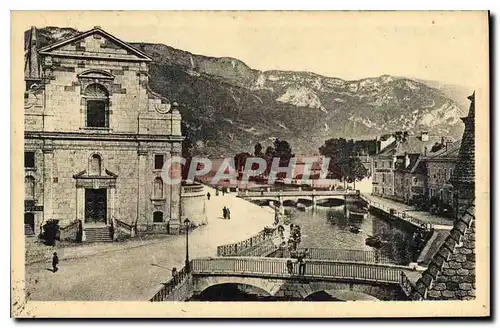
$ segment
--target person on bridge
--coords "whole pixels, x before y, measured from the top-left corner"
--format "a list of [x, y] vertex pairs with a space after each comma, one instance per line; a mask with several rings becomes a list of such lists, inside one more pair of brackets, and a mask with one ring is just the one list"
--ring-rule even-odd
[[210, 200], [211, 195], [209, 191], [207, 194], [207, 199]]
[[293, 263], [291, 259], [288, 259], [286, 263], [287, 269], [289, 274], [293, 274]]

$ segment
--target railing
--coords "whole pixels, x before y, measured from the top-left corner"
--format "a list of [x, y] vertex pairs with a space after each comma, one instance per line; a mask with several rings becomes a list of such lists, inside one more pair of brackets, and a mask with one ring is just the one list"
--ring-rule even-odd
[[[307, 259], [350, 262], [367, 263], [396, 264], [401, 264], [384, 255], [379, 251], [350, 250], [348, 249], [333, 249], [311, 248], [307, 248], [307, 254], [305, 258]], [[282, 251], [284, 252], [277, 251], [276, 255], [280, 255], [280, 257], [291, 257], [292, 254], [287, 250]], [[296, 252], [303, 253], [306, 249], [306, 248], [299, 248]]]
[[79, 227], [79, 220], [75, 220], [66, 226], [62, 227], [59, 228], [60, 232], [60, 239], [63, 240], [72, 239], [76, 239]]
[[134, 233], [134, 226], [133, 226], [122, 221], [118, 219], [114, 218], [114, 221], [113, 221], [116, 225], [116, 229], [120, 229], [125, 230], [131, 237]]
[[[285, 277], [296, 276], [298, 272], [297, 264], [294, 268], [294, 272], [290, 274], [286, 266], [286, 260], [273, 258], [211, 258], [209, 259], [195, 259], [192, 263], [192, 274], [223, 275], [237, 275], [267, 277]], [[371, 281], [400, 284], [401, 278], [401, 268], [391, 266], [367, 265], [352, 263], [340, 263], [310, 260], [306, 262], [304, 277], [316, 278], [347, 279], [366, 281]]]
[[171, 278], [171, 280], [166, 283], [150, 300], [150, 302], [158, 302], [166, 300], [169, 295], [190, 276], [190, 272], [185, 267], [180, 270], [176, 276]]
[[400, 285], [403, 291], [409, 299], [413, 299], [416, 295], [418, 297], [416, 290], [413, 284], [407, 276], [403, 271], [401, 271], [400, 276]]
[[264, 196], [268, 197], [277, 196], [327, 196], [360, 195], [359, 190], [323, 190], [301, 191], [297, 190], [293, 191], [250, 191], [246, 190], [248, 191], [243, 191], [238, 193], [239, 196], [244, 197], [249, 197]]
[[182, 193], [196, 193], [203, 192], [204, 190], [204, 186], [200, 184], [193, 184], [191, 185], [186, 185], [182, 186]]
[[427, 231], [433, 230], [433, 224], [423, 221], [412, 216], [403, 211], [403, 212], [385, 205], [373, 201], [369, 199], [364, 195], [360, 195], [360, 199], [361, 198], [371, 206], [375, 208], [379, 209], [391, 215], [416, 226]]
[[257, 246], [264, 241], [272, 238], [276, 235], [277, 229], [272, 230], [274, 231], [268, 231], [266, 228], [257, 234], [245, 240], [235, 243], [223, 245], [217, 247], [217, 256], [232, 256], [239, 255], [243, 252], [250, 248]]
[[278, 248], [271, 240], [265, 240], [258, 245], [244, 250], [238, 254], [239, 256], [258, 257], [266, 257], [275, 252]]

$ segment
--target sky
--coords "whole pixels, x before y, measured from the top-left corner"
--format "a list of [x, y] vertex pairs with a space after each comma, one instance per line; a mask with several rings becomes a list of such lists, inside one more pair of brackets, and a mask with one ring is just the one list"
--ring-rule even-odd
[[488, 73], [488, 43], [487, 16], [485, 12], [319, 12], [109, 12], [26, 12], [22, 22], [28, 29], [31, 24], [40, 27], [49, 26], [72, 27], [82, 31], [98, 26], [124, 41], [161, 43], [196, 54], [218, 57], [233, 57], [241, 60], [252, 68], [262, 70], [278, 70], [309, 71], [327, 76], [351, 80], [388, 74], [437, 81], [474, 88]]

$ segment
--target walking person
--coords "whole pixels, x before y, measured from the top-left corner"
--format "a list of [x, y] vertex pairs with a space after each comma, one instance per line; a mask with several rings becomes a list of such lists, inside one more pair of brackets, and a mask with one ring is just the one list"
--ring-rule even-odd
[[207, 194], [207, 199], [210, 200], [211, 195], [209, 191]]
[[227, 209], [224, 205], [223, 210], [223, 218], [226, 219], [227, 217]]
[[54, 273], [58, 271], [57, 264], [58, 266], [59, 261], [58, 256], [56, 252], [54, 252], [53, 255], [52, 261], [52, 265], [53, 271]]
[[172, 269], [172, 278], [174, 285], [176, 285], [178, 281], [177, 282], [178, 278], [178, 274], [177, 269], [178, 268], [174, 267]]
[[288, 259], [286, 263], [287, 269], [289, 274], [293, 274], [293, 263], [291, 259]]
[[229, 207], [226, 212], [227, 214], [227, 219], [230, 219], [230, 212]]

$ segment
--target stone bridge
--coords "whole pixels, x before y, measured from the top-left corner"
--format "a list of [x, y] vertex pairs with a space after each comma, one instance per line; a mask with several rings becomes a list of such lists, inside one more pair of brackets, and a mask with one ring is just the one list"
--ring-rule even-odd
[[292, 274], [288, 273], [286, 266], [286, 259], [272, 258], [238, 257], [204, 258], [191, 260], [190, 271], [184, 269], [179, 277], [169, 281], [150, 301], [181, 301], [205, 294], [210, 294], [210, 290], [222, 285], [230, 284], [249, 293], [280, 300], [307, 300], [319, 293], [326, 293], [335, 299], [342, 300], [406, 300], [406, 295], [404, 287], [409, 281], [413, 283], [420, 277], [419, 273], [411, 270], [407, 267], [389, 264], [344, 262], [340, 261], [308, 260], [306, 265], [305, 274], [299, 276], [297, 266]]
[[314, 206], [318, 201], [330, 199], [337, 199], [345, 202], [349, 198], [358, 198], [360, 194], [359, 190], [303, 190], [281, 191], [252, 191], [246, 190], [238, 193], [238, 197], [249, 200], [267, 200], [282, 203], [288, 201], [292, 201], [296, 202], [300, 200], [305, 200], [311, 202]]

